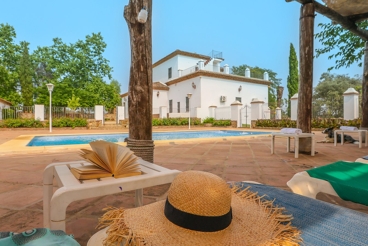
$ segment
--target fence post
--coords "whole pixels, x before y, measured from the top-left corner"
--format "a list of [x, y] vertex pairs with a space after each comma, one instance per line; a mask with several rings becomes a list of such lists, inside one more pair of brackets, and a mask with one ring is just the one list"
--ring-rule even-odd
[[35, 105], [34, 114], [35, 120], [45, 121], [43, 120], [45, 120], [44, 113], [44, 105], [36, 105], [38, 104]]
[[116, 125], [119, 125], [120, 124], [120, 120], [124, 120], [125, 118], [125, 114], [124, 116], [125, 111], [124, 110], [124, 106], [117, 106], [116, 109]]
[[359, 93], [353, 88], [349, 88], [343, 93], [344, 101], [344, 120], [351, 120], [359, 118]]
[[240, 112], [241, 106], [242, 108], [242, 103], [236, 101], [231, 104], [231, 121], [232, 127], [241, 127]]
[[276, 110], [275, 119], [281, 119], [281, 108], [277, 107]]
[[95, 119], [96, 121], [101, 120], [101, 124], [103, 127], [104, 123], [104, 106], [102, 105], [95, 105]]
[[296, 93], [295, 95], [294, 93], [294, 97], [293, 95], [290, 100], [291, 102], [290, 101], [291, 114], [290, 116], [291, 120], [297, 120], [297, 116], [298, 102], [298, 93]]
[[216, 119], [216, 114], [215, 114], [217, 106], [209, 106], [209, 117], [212, 118]]
[[254, 120], [263, 119], [263, 107], [264, 101], [262, 101], [257, 98], [253, 98], [250, 104], [251, 104], [251, 120]]
[[167, 118], [167, 112], [168, 114], [167, 110], [167, 107], [165, 106], [161, 106], [159, 109], [159, 118]]

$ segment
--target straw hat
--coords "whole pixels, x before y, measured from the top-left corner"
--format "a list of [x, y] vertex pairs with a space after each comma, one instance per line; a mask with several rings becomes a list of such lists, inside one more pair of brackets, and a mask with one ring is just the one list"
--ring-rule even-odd
[[110, 208], [100, 220], [100, 228], [109, 226], [106, 231], [107, 235], [104, 241], [104, 245], [121, 245], [116, 243], [123, 242], [123, 245], [210, 245], [235, 245], [299, 245], [300, 240], [300, 233], [290, 222], [293, 216], [283, 214], [284, 209], [273, 206], [272, 201], [267, 201], [247, 189], [241, 190], [235, 187], [231, 188], [224, 180], [214, 174], [198, 171], [188, 171], [179, 174], [172, 183], [168, 192], [168, 197], [166, 201], [162, 201], [132, 209]]

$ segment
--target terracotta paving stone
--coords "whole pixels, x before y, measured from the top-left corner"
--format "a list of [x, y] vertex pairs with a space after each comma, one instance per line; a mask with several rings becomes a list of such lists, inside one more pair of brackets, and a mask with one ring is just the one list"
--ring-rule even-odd
[[[350, 144], [334, 146], [330, 144], [316, 143], [317, 154], [313, 157], [305, 154], [299, 154], [299, 159], [294, 159], [294, 153], [286, 153], [286, 141], [279, 139], [275, 142], [275, 155], [270, 153], [271, 140], [270, 136], [257, 136], [220, 139], [175, 141], [165, 142], [155, 141], [154, 162], [164, 167], [181, 171], [192, 170], [200, 170], [214, 173], [227, 181], [253, 181], [278, 187], [285, 190], [290, 190], [286, 184], [295, 173], [331, 163], [340, 160], [354, 161], [358, 158], [368, 154], [368, 147], [363, 146], [360, 150], [357, 145]], [[42, 197], [42, 171], [49, 163], [56, 162], [80, 160], [77, 148], [48, 149], [18, 153], [3, 153], [0, 145], [0, 216], [0, 231], [10, 231], [21, 232], [36, 227], [42, 227], [42, 212], [43, 208]], [[102, 197], [73, 202], [67, 209], [66, 220], [67, 233], [74, 234], [77, 241], [82, 245], [86, 245], [88, 240], [97, 230], [98, 218], [104, 213], [103, 208], [110, 206], [129, 208], [134, 207], [134, 191], [130, 191]], [[163, 185], [144, 189], [144, 205], [166, 198], [169, 185]], [[348, 202], [336, 197], [324, 194], [318, 194], [317, 199], [364, 212], [368, 214], [368, 206]], [[37, 134], [49, 134], [48, 129], [42, 130], [18, 130], [6, 131], [0, 130], [0, 144], [20, 135]], [[66, 130], [54, 129], [53, 134], [100, 133], [96, 130]], [[315, 132], [317, 140], [325, 138], [320, 132]], [[172, 131], [172, 128], [160, 128], [160, 131]], [[103, 133], [116, 132], [104, 129]], [[291, 149], [294, 150], [293, 141], [291, 141]]]
[[11, 191], [9, 192], [1, 193], [0, 196], [0, 208], [17, 209], [15, 210], [23, 209], [29, 206], [30, 205], [35, 203], [42, 199], [43, 192], [43, 188], [40, 186], [27, 186], [20, 189]]
[[0, 220], [1, 222], [1, 218], [7, 215], [8, 214], [14, 212], [12, 210], [0, 208]]
[[0, 231], [4, 231], [21, 232], [34, 228], [38, 228], [43, 227], [43, 220], [42, 211], [20, 210], [15, 213], [12, 213], [8, 215], [1, 218]]
[[0, 188], [0, 194], [4, 192], [7, 192], [18, 189], [23, 186], [22, 185], [22, 184], [5, 183], [1, 183]]
[[5, 181], [11, 183], [30, 184], [35, 184], [42, 185], [42, 175], [43, 172], [40, 171], [36, 172], [27, 172], [27, 175], [24, 175], [24, 173], [20, 171], [4, 170], [3, 169], [0, 173], [0, 180]]

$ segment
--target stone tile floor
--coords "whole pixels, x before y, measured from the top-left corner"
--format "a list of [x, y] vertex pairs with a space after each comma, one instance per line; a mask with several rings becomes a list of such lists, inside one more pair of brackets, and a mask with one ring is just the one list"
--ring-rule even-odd
[[[368, 154], [368, 147], [358, 148], [358, 145], [351, 144], [339, 145], [335, 147], [330, 143], [316, 143], [317, 154], [313, 157], [309, 155], [301, 154], [296, 160], [293, 153], [286, 153], [286, 141], [283, 137], [275, 140], [275, 155], [270, 155], [270, 136], [261, 137], [244, 137], [210, 140], [195, 140], [156, 142], [154, 162], [167, 168], [184, 171], [189, 170], [199, 170], [213, 173], [223, 178], [227, 181], [242, 181], [247, 180], [254, 181], [288, 190], [286, 183], [297, 172], [341, 160], [353, 161], [358, 158]], [[48, 134], [47, 130], [14, 130], [12, 131], [0, 131], [0, 227], [0, 231], [10, 231], [21, 232], [36, 227], [43, 227], [42, 214], [42, 177], [43, 169], [50, 163], [55, 162], [79, 160], [78, 149], [69, 149], [55, 150], [47, 149], [35, 152], [25, 152], [15, 147], [13, 152], [1, 153], [1, 144], [2, 144], [20, 135], [35, 134]], [[86, 245], [87, 241], [97, 230], [98, 219], [103, 213], [102, 208], [109, 206], [132, 208], [134, 203], [134, 192], [126, 192], [124, 193], [74, 202], [68, 207], [67, 214], [66, 232], [74, 235], [77, 241], [82, 245]], [[320, 193], [317, 198], [321, 200], [363, 212], [368, 213], [368, 207], [339, 199], [339, 198]], [[144, 189], [144, 203], [147, 204], [164, 198], [169, 185], [164, 185]], [[53, 134], [60, 134], [97, 133], [97, 130], [54, 130]], [[324, 140], [324, 135], [319, 132], [315, 132], [317, 141]], [[154, 130], [166, 131], [172, 131], [174, 128], [162, 128]], [[101, 133], [108, 133], [113, 131], [105, 130]], [[200, 127], [193, 130], [202, 130]]]

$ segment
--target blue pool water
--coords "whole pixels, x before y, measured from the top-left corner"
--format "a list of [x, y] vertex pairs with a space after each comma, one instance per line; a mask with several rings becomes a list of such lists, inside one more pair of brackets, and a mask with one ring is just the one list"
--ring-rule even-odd
[[[103, 140], [113, 142], [124, 142], [124, 139], [128, 137], [128, 133], [124, 133], [120, 134], [102, 134], [80, 135], [72, 135], [50, 136], [37, 136], [32, 139], [26, 146], [45, 146], [66, 145], [87, 144], [92, 141], [99, 140]], [[269, 134], [270, 132], [231, 131], [223, 130], [217, 130], [215, 131], [199, 131], [177, 132], [167, 132], [153, 133], [153, 140], [171, 140], [180, 139], [203, 138], [223, 137], [240, 136], [247, 136], [265, 134]]]

